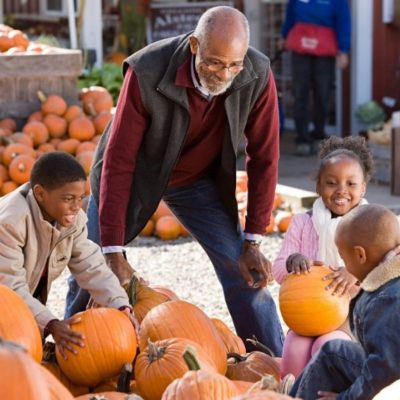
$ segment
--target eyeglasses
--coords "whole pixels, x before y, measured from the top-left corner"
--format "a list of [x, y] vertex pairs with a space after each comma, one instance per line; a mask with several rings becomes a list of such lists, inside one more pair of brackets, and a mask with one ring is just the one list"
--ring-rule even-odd
[[211, 60], [202, 59], [201, 62], [203, 62], [211, 72], [219, 72], [225, 69], [234, 74], [239, 73], [244, 68], [243, 64], [238, 64], [226, 65], [218, 61], [209, 61]]
[[223, 70], [223, 69], [227, 69], [230, 73], [235, 74], [239, 73], [242, 69], [243, 71], [244, 66], [242, 62], [234, 63], [230, 65], [226, 65], [219, 61], [215, 60], [210, 60], [206, 58], [204, 58], [201, 54], [199, 41], [197, 39], [199, 53], [201, 58], [200, 61], [201, 62], [206, 65], [207, 68], [212, 72], [219, 72]]

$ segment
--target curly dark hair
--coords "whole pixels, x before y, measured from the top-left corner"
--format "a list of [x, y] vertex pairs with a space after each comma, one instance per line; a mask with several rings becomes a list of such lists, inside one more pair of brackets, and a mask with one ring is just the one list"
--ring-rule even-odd
[[325, 166], [327, 161], [336, 156], [340, 155], [344, 155], [354, 159], [359, 162], [364, 174], [365, 182], [369, 181], [374, 171], [374, 160], [371, 152], [367, 145], [365, 138], [360, 136], [350, 136], [342, 138], [336, 136], [332, 136], [320, 143], [318, 156], [320, 160], [319, 167], [315, 178], [318, 180], [322, 171]]
[[70, 154], [58, 151], [56, 152], [51, 152], [43, 154], [35, 163], [32, 169], [30, 180], [31, 187], [34, 187], [37, 183], [49, 190], [56, 189], [68, 183], [79, 181], [86, 181], [86, 175], [84, 170], [80, 163]]

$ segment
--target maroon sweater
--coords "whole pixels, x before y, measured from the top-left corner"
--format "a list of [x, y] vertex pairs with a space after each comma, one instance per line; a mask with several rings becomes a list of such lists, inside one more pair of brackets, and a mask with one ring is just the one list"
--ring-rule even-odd
[[[142, 103], [137, 79], [134, 70], [129, 68], [125, 76], [112, 126], [111, 136], [119, 140], [111, 140], [104, 154], [105, 166], [112, 158], [113, 170], [104, 168], [100, 186], [100, 226], [102, 246], [123, 245], [125, 226], [125, 215], [130, 193], [129, 177], [133, 176], [137, 156], [143, 136], [149, 123], [149, 117]], [[277, 178], [277, 167], [279, 155], [279, 127], [277, 101], [275, 82], [271, 73], [267, 86], [255, 105], [249, 117], [245, 134], [247, 141], [247, 158], [246, 163], [249, 176], [249, 193], [246, 224], [245, 231], [251, 233], [265, 233], [265, 225], [259, 221], [268, 221], [271, 212]], [[213, 162], [220, 154], [224, 129], [227, 121], [224, 109], [225, 95], [215, 96], [208, 102], [194, 87], [190, 73], [190, 59], [178, 69], [175, 84], [187, 88], [190, 110], [190, 124], [180, 158], [170, 178], [169, 186], [180, 186], [192, 183], [206, 174]], [[263, 168], [258, 168], [261, 159]]]

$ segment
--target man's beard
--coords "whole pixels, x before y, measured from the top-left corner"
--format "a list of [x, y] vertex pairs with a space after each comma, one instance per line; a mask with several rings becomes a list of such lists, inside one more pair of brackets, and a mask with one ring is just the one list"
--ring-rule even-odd
[[221, 81], [218, 77], [213, 74], [209, 73], [203, 73], [201, 70], [198, 74], [201, 86], [208, 90], [211, 95], [216, 96], [221, 94], [225, 92], [231, 85], [235, 77], [235, 75], [225, 81]]

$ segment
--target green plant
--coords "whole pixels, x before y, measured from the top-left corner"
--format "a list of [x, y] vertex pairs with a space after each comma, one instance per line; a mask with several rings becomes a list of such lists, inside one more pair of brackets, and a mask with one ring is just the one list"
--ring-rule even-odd
[[106, 63], [100, 68], [96, 67], [84, 72], [78, 81], [78, 85], [80, 89], [87, 88], [91, 86], [101, 86], [105, 88], [109, 91], [113, 98], [114, 103], [115, 105], [119, 94], [123, 79], [122, 73], [121, 66], [114, 64], [110, 63]]
[[372, 100], [362, 104], [358, 106], [355, 112], [355, 115], [358, 121], [364, 125], [366, 129], [371, 130], [377, 130], [381, 129], [386, 119], [386, 115], [384, 110], [377, 102]]

